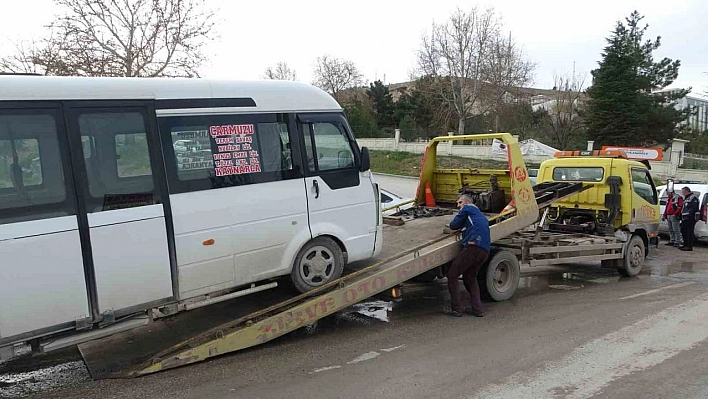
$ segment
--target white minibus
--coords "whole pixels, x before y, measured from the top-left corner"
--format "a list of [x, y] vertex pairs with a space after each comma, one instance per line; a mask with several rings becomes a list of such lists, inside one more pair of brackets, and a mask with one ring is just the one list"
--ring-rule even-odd
[[304, 83], [273, 81], [245, 82], [199, 79], [54, 77], [0, 75], [0, 317], [0, 348], [58, 333], [94, 328], [146, 310], [166, 314], [276, 286], [275, 279], [287, 276], [301, 293], [339, 278], [346, 263], [376, 257], [382, 248], [382, 225], [379, 190], [369, 170], [369, 150], [358, 147], [340, 105], [324, 91]]

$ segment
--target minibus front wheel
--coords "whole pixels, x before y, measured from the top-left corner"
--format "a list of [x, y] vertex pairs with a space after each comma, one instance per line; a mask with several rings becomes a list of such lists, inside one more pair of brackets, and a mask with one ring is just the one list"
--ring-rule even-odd
[[329, 237], [317, 237], [306, 244], [300, 251], [296, 257], [291, 275], [292, 282], [294, 286], [299, 292], [303, 293], [328, 283], [340, 277], [343, 271], [345, 262], [343, 252], [337, 243]]

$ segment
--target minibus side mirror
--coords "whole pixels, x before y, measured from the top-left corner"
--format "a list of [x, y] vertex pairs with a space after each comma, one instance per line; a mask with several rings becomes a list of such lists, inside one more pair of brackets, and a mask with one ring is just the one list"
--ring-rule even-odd
[[361, 160], [360, 171], [363, 172], [368, 171], [370, 168], [370, 156], [369, 151], [367, 147], [362, 147], [361, 150]]

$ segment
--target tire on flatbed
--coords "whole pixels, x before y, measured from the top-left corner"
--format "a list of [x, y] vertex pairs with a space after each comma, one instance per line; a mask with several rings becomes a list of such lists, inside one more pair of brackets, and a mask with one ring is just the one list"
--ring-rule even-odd
[[478, 280], [482, 297], [486, 299], [490, 299], [494, 301], [504, 301], [510, 299], [514, 294], [518, 287], [520, 276], [520, 265], [516, 256], [511, 252], [507, 250], [493, 250], [488, 261], [483, 265], [478, 274]]
[[637, 235], [633, 235], [628, 243], [623, 260], [617, 264], [617, 270], [622, 276], [629, 277], [637, 276], [641, 271], [644, 264], [646, 252], [646, 246], [643, 239]]

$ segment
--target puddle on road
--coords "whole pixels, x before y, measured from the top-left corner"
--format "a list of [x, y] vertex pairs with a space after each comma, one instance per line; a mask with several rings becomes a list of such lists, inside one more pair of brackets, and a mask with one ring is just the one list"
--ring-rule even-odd
[[69, 388], [77, 386], [90, 381], [90, 377], [82, 361], [75, 361], [24, 373], [10, 373], [0, 375], [0, 398], [14, 398], [27, 396], [61, 388]]
[[654, 278], [668, 278], [689, 279], [699, 281], [708, 282], [708, 262], [702, 261], [688, 261], [680, 259], [664, 262], [658, 262], [651, 266], [647, 274]]
[[587, 286], [594, 284], [609, 284], [618, 282], [621, 278], [615, 270], [596, 268], [585, 268], [566, 272], [542, 274], [541, 275], [525, 276], [520, 279], [518, 290], [515, 296], [534, 294], [547, 291], [567, 291], [583, 289]]
[[708, 253], [705, 243], [694, 246], [694, 252], [681, 252], [674, 248], [662, 246], [659, 249], [650, 251], [650, 256], [647, 260], [647, 267], [642, 271], [642, 275], [646, 275], [658, 279], [664, 278], [684, 280], [687, 279], [708, 283], [708, 263], [705, 258]]

